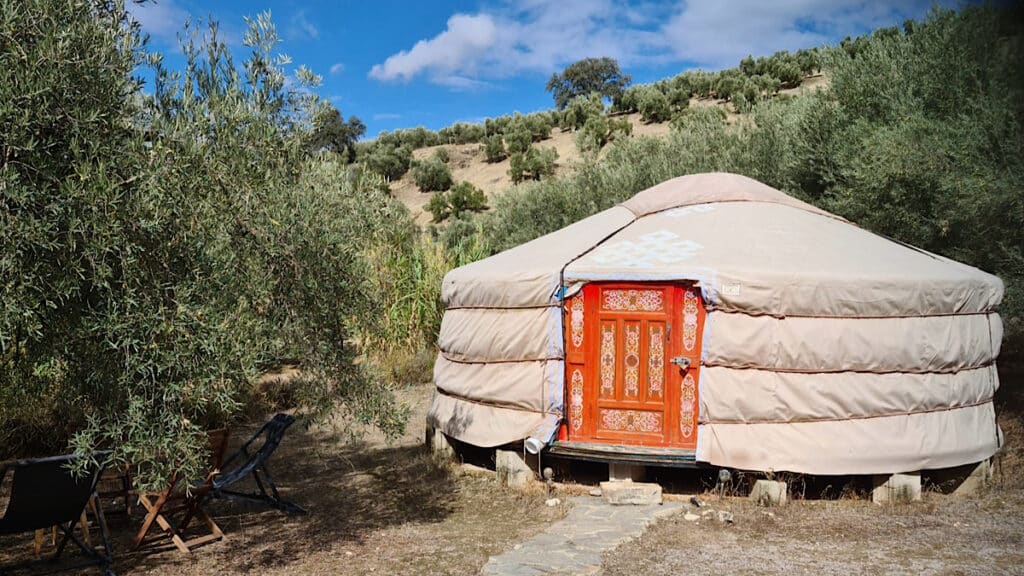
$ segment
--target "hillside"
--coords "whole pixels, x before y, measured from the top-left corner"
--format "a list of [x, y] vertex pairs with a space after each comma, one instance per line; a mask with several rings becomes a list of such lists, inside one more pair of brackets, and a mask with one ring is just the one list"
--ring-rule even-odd
[[[414, 160], [420, 161], [428, 159], [440, 148], [447, 148], [450, 158], [449, 165], [455, 182], [467, 181], [479, 188], [492, 200], [507, 191], [513, 184], [509, 175], [509, 158], [493, 163], [487, 162], [481, 145], [477, 143], [442, 145], [419, 148], [413, 151]], [[391, 183], [392, 195], [408, 208], [419, 226], [430, 223], [430, 215], [424, 209], [432, 194], [421, 192], [414, 182], [411, 170], [400, 179]], [[561, 176], [571, 171], [573, 166], [581, 157], [574, 140], [575, 132], [556, 128], [551, 132], [551, 137], [535, 144], [539, 148], [554, 148], [557, 153], [556, 176]], [[645, 136], [662, 137], [670, 133], [669, 123], [643, 123], [638, 112], [619, 116], [631, 122], [633, 136]], [[826, 75], [818, 74], [804, 79], [799, 87], [780, 90], [779, 94], [797, 95], [806, 91], [827, 87], [828, 79]], [[726, 111], [728, 124], [733, 124], [739, 117], [730, 103], [715, 99], [694, 97], [690, 99], [689, 107], [716, 106]]]

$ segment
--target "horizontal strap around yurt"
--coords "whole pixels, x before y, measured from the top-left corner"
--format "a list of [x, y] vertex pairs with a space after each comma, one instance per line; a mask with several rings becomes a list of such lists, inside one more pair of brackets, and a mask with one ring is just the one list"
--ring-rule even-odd
[[727, 368], [733, 370], [745, 370], [771, 372], [789, 374], [840, 374], [844, 373], [867, 374], [952, 374], [989, 367], [995, 365], [995, 360], [989, 360], [982, 363], [950, 369], [940, 370], [911, 369], [875, 370], [842, 368], [830, 369], [816, 369], [786, 368], [750, 365], [742, 365], [708, 361], [702, 361], [701, 366], [712, 368]]
[[517, 359], [498, 359], [468, 358], [462, 357], [456, 354], [451, 354], [446, 351], [442, 350], [440, 352], [444, 359], [459, 364], [496, 364], [519, 363], [532, 363], [537, 362], [560, 361], [565, 359], [561, 356]]
[[797, 319], [823, 319], [846, 320], [872, 320], [926, 318], [953, 317], [982, 316], [995, 315], [999, 313], [994, 310], [971, 312], [943, 313], [893, 315], [835, 315], [813, 314], [787, 313], [742, 309], [720, 304], [707, 303], [704, 307], [708, 313], [733, 314], [755, 317], [768, 317], [783, 320], [788, 318]]
[[451, 306], [445, 307], [445, 311], [452, 310], [524, 310], [537, 309], [558, 308], [562, 305], [559, 303], [551, 303], [553, 304], [537, 305], [511, 306]]
[[562, 412], [554, 412], [529, 408], [519, 405], [497, 401], [480, 399], [467, 397], [461, 395], [450, 393], [439, 388], [435, 391], [440, 395], [460, 401], [483, 406], [534, 413], [542, 415], [550, 415], [563, 416]]

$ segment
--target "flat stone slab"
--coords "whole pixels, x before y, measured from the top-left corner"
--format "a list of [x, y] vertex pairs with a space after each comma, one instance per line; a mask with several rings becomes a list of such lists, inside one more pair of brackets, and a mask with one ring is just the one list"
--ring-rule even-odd
[[660, 485], [653, 483], [647, 483], [627, 481], [607, 481], [600, 484], [601, 493], [608, 503], [614, 505], [656, 505], [662, 503], [662, 490]]
[[575, 575], [589, 575], [599, 573], [603, 554], [641, 535], [652, 522], [659, 518], [668, 516], [684, 510], [684, 504], [677, 502], [670, 502], [660, 506], [611, 506], [602, 499], [587, 497], [572, 498], [573, 507], [566, 518], [550, 526], [543, 532], [506, 553], [491, 557], [480, 572], [484, 575], [494, 576]]

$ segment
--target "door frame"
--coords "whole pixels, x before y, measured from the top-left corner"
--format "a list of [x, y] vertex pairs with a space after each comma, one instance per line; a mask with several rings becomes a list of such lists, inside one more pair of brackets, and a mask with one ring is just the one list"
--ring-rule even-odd
[[[628, 445], [688, 449], [696, 449], [696, 431], [699, 414], [699, 382], [701, 359], [701, 345], [706, 314], [699, 288], [692, 282], [634, 282], [609, 281], [586, 283], [580, 291], [564, 301], [565, 380], [564, 405], [567, 441], [615, 445]], [[598, 415], [599, 347], [601, 318], [600, 301], [605, 290], [647, 290], [658, 289], [663, 290], [665, 311], [660, 316], [666, 319], [666, 345], [663, 350], [666, 373], [663, 401], [663, 426], [665, 431], [657, 441], [642, 433], [602, 433], [598, 431]], [[620, 311], [604, 312], [619, 317], [620, 326], [626, 321], [623, 317], [633, 314], [641, 323], [657, 319], [659, 315], [652, 313], [645, 316], [643, 311]], [[690, 368], [685, 371], [671, 366], [670, 359], [683, 355], [690, 359]], [[622, 346], [616, 344], [616, 370], [621, 370], [624, 353]], [[642, 342], [648, 338], [645, 327], [642, 332]], [[644, 407], [638, 396], [637, 407]], [[624, 400], [610, 401], [621, 405]], [[616, 334], [619, 342], [624, 335]], [[683, 403], [684, 394], [689, 400]]]

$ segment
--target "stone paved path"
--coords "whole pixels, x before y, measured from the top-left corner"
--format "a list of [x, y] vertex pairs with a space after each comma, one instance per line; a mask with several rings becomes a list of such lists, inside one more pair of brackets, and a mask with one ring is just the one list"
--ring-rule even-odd
[[683, 503], [667, 502], [661, 505], [643, 506], [613, 506], [596, 497], [577, 497], [572, 500], [573, 507], [567, 517], [549, 527], [546, 531], [523, 543], [513, 550], [491, 558], [481, 571], [484, 576], [595, 575], [600, 569], [602, 554], [640, 535], [655, 520], [684, 510]]

